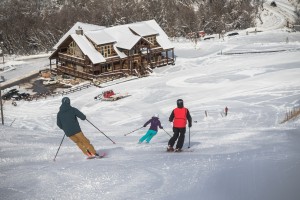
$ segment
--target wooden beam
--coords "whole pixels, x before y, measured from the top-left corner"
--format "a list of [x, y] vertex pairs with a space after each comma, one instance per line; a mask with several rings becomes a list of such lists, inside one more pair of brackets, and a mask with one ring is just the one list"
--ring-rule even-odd
[[175, 63], [174, 48], [172, 48], [172, 52], [173, 64]]
[[167, 63], [168, 64], [169, 63], [168, 58], [168, 50], [166, 50]]

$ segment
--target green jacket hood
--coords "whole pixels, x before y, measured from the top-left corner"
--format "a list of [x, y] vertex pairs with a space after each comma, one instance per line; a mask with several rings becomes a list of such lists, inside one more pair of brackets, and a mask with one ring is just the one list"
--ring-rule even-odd
[[60, 111], [63, 112], [69, 110], [71, 107], [70, 103], [70, 99], [68, 97], [64, 97], [62, 100], [62, 103], [60, 107]]

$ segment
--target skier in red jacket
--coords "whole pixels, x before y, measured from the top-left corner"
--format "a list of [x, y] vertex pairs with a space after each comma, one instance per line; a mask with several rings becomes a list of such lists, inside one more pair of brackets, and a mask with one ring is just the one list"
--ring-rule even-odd
[[188, 121], [188, 127], [192, 127], [192, 119], [188, 109], [184, 107], [182, 99], [178, 99], [177, 102], [177, 108], [174, 109], [171, 114], [168, 121], [173, 122], [173, 133], [174, 131], [173, 137], [169, 140], [168, 145], [167, 151], [174, 151], [174, 149], [173, 147], [177, 139], [178, 139], [176, 146], [175, 152], [180, 152], [184, 143], [185, 134], [186, 130], [186, 125]]

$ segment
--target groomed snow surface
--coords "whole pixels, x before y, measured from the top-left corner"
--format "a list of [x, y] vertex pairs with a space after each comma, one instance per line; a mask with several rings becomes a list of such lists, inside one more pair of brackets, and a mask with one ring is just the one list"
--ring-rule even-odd
[[[114, 140], [115, 145], [86, 121], [80, 121], [83, 132], [99, 152], [106, 152], [108, 157], [97, 160], [88, 160], [69, 138], [65, 138], [54, 163], [53, 159], [64, 134], [56, 125], [56, 116], [63, 97], [56, 97], [30, 102], [18, 102], [18, 106], [12, 106], [9, 101], [4, 103], [5, 125], [0, 128], [0, 161], [0, 200], [23, 199], [52, 199], [58, 200], [81, 199], [99, 199], [116, 200], [131, 199], [180, 200], [184, 199], [225, 200], [298, 200], [300, 196], [300, 150], [299, 119], [284, 124], [280, 124], [284, 117], [286, 110], [299, 106], [300, 100], [300, 34], [278, 30], [247, 35], [241, 35], [223, 40], [203, 41], [195, 45], [183, 40], [174, 41], [177, 56], [176, 65], [159, 68], [149, 77], [129, 81], [101, 89], [94, 87], [68, 95], [72, 105], [80, 109], [92, 123]], [[127, 136], [125, 134], [140, 127], [155, 113], [159, 114], [164, 129], [171, 134], [172, 130], [168, 118], [179, 97], [183, 99], [186, 107], [190, 110], [194, 123], [190, 130], [191, 152], [173, 153], [165, 152], [170, 137], [161, 129], [149, 144], [137, 144], [139, 138], [146, 132], [148, 127]], [[123, 93], [127, 92], [132, 96], [113, 102], [94, 101], [93, 97], [108, 89]], [[188, 129], [183, 149], [188, 149]], [[245, 54], [223, 55], [227, 52], [244, 52]], [[222, 112], [227, 105], [229, 113], [226, 118]], [[204, 117], [207, 110], [208, 117]]]

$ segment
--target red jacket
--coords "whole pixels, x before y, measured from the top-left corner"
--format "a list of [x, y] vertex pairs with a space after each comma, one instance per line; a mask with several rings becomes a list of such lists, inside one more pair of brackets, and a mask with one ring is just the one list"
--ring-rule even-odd
[[189, 124], [189, 127], [193, 126], [192, 125], [192, 120], [188, 109], [183, 107], [184, 108], [175, 108], [172, 113], [169, 119], [170, 122], [174, 121], [173, 122], [173, 126], [177, 128], [185, 128], [188, 120]]

